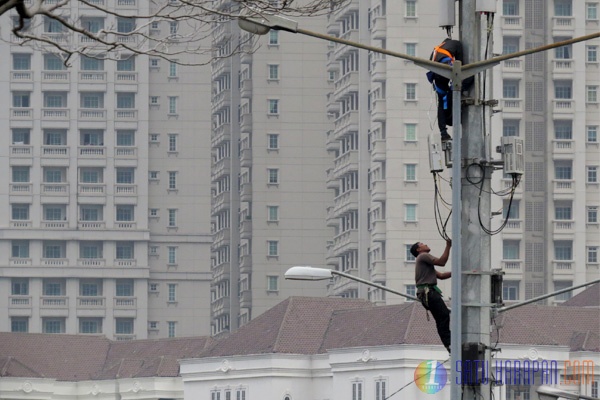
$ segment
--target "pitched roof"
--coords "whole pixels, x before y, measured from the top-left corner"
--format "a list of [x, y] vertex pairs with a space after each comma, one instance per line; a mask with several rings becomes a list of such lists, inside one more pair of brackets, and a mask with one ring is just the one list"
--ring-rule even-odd
[[600, 307], [600, 283], [596, 283], [585, 290], [574, 296], [570, 299], [560, 304], [563, 306], [590, 307]]
[[179, 371], [178, 359], [196, 357], [202, 353], [211, 339], [206, 337], [145, 340], [118, 342], [111, 341], [102, 336], [18, 333], [0, 333], [0, 377], [11, 376], [26, 377], [51, 378], [63, 381], [99, 380], [132, 377], [163, 376], [178, 376]]

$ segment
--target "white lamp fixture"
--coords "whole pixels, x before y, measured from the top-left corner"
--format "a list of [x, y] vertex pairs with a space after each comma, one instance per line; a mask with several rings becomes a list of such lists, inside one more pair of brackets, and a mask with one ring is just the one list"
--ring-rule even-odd
[[560, 398], [562, 399], [575, 400], [583, 399], [584, 400], [598, 400], [598, 398], [582, 395], [570, 392], [546, 385], [542, 385], [536, 389], [540, 400], [556, 400]]

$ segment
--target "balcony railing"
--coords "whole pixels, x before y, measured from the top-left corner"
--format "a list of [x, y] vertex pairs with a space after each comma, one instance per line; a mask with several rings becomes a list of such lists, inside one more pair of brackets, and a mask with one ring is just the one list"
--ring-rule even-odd
[[91, 308], [104, 308], [105, 306], [105, 299], [104, 297], [96, 296], [82, 296], [77, 298], [77, 301], [78, 307]]
[[49, 157], [68, 157], [69, 155], [69, 148], [66, 146], [57, 145], [53, 146], [42, 146], [41, 151], [42, 149], [42, 156]]
[[9, 307], [12, 308], [29, 308], [32, 306], [31, 301], [31, 296], [23, 295], [11, 295], [13, 296], [9, 296]]
[[78, 265], [85, 267], [104, 267], [105, 265], [105, 260], [100, 258], [80, 258], [82, 259], [78, 259]]
[[68, 297], [66, 296], [42, 296], [40, 299], [40, 306], [44, 308], [67, 308], [68, 306]]
[[41, 193], [47, 195], [64, 195], [68, 194], [69, 184], [67, 183], [42, 183], [41, 188]]
[[90, 157], [94, 158], [99, 157], [104, 157], [105, 155], [106, 148], [103, 146], [82, 146], [78, 147], [78, 152], [79, 156], [84, 157]]
[[41, 261], [41, 266], [48, 267], [66, 267], [68, 264], [68, 260], [64, 258], [42, 258]]

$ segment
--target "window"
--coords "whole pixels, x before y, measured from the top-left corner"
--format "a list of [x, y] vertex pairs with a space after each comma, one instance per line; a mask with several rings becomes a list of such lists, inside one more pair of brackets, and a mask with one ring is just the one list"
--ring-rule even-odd
[[572, 202], [568, 201], [556, 201], [555, 204], [555, 219], [558, 220], [572, 220]]
[[100, 318], [79, 318], [79, 333], [84, 334], [95, 334], [102, 333], [102, 329], [101, 325], [102, 319]]
[[555, 98], [558, 99], [572, 99], [572, 81], [556, 81], [554, 82], [555, 90]]
[[12, 170], [12, 182], [17, 183], [21, 183], [30, 182], [30, 167], [26, 166], [18, 167], [13, 165]]
[[405, 204], [404, 206], [405, 212], [405, 216], [404, 221], [407, 222], [416, 222], [417, 220], [417, 204]]
[[168, 189], [171, 190], [176, 190], [177, 188], [177, 172], [171, 171], [169, 171], [168, 174]]
[[123, 297], [130, 297], [134, 295], [134, 284], [133, 279], [117, 279], [116, 282], [116, 296]]
[[173, 78], [177, 77], [177, 63], [172, 61], [170, 61], [169, 64], [169, 71], [168, 76], [169, 78]]
[[555, 260], [566, 261], [573, 261], [572, 254], [572, 241], [554, 241], [554, 254]]
[[589, 103], [598, 103], [598, 86], [594, 85], [587, 85], [586, 88], [586, 102]]
[[158, 284], [156, 283], [150, 283], [149, 286], [149, 291], [153, 292], [157, 292], [158, 290]]
[[406, 83], [405, 86], [405, 100], [411, 101], [416, 100], [416, 84], [414, 83]]
[[520, 121], [518, 120], [510, 120], [506, 119], [508, 120], [503, 120], [503, 136], [508, 137], [515, 136], [519, 136], [520, 134]]
[[57, 55], [53, 54], [44, 54], [43, 56], [44, 70], [53, 71], [62, 70], [66, 70], [66, 66], [65, 66], [63, 61], [62, 58]]
[[278, 284], [279, 277], [274, 275], [268, 275], [267, 278], [267, 291], [279, 291]]
[[29, 258], [29, 240], [12, 240], [11, 243], [11, 257], [14, 258]]
[[267, 143], [267, 148], [271, 150], [279, 149], [279, 134], [268, 134], [267, 136], [268, 140]]
[[31, 70], [31, 54], [15, 53], [13, 54], [12, 55], [12, 69], [15, 70], [21, 71], [26, 70]]
[[133, 318], [116, 318], [115, 321], [115, 333], [118, 334], [133, 334]]
[[156, 321], [149, 321], [148, 324], [148, 329], [151, 330], [158, 330], [158, 322]]
[[417, 165], [415, 164], [405, 164], [405, 181], [416, 181], [417, 177], [416, 173]]
[[554, 0], [554, 10], [555, 16], [572, 16], [572, 0]]
[[405, 0], [405, 17], [413, 18], [417, 16], [416, 11], [416, 0]]
[[[555, 55], [555, 59], [572, 59], [572, 45], [566, 45], [554, 49]], [[563, 41], [569, 39], [571, 38], [563, 37], [557, 37], [553, 39], [556, 43], [557, 42]]]
[[515, 80], [504, 80], [503, 83], [503, 98], [511, 99], [515, 99], [519, 98], [519, 81]]
[[159, 179], [159, 171], [149, 171], [149, 180], [153, 180], [155, 181]]
[[82, 296], [92, 297], [97, 296], [101, 296], [102, 292], [99, 284], [96, 282], [81, 281], [80, 284], [80, 290], [79, 295]]
[[116, 221], [121, 222], [134, 221], [134, 206], [132, 205], [117, 205], [116, 210]]
[[61, 296], [64, 294], [63, 289], [64, 286], [62, 282], [57, 280], [44, 279], [43, 284], [43, 295], [46, 296]]
[[598, 390], [600, 382], [596, 380], [591, 383], [591, 397], [598, 398], [599, 390]]
[[279, 113], [279, 100], [275, 99], [268, 99], [268, 114], [273, 115], [278, 115]]
[[598, 246], [588, 246], [587, 249], [587, 263], [598, 263]]
[[520, 37], [510, 36], [504, 36], [503, 39], [503, 54], [511, 54], [519, 51], [520, 47]]
[[176, 284], [168, 284], [168, 301], [171, 302], [175, 302], [176, 300]]
[[171, 152], [175, 152], [177, 151], [177, 147], [178, 135], [176, 134], [169, 134], [168, 137], [168, 151]]
[[66, 248], [66, 243], [63, 241], [43, 241], [43, 258], [56, 259], [65, 258]]
[[572, 120], [554, 120], [554, 133], [555, 139], [560, 140], [572, 140], [573, 135], [572, 128]]
[[150, 99], [150, 105], [159, 105], [159, 96], [151, 96]]
[[156, 58], [151, 58], [150, 61], [150, 67], [151, 69], [160, 67], [159, 66], [159, 62], [160, 60]]
[[517, 240], [503, 240], [503, 260], [520, 260], [520, 242]]
[[66, 129], [44, 129], [43, 133], [44, 139], [44, 145], [49, 146], [63, 146], [67, 144], [67, 133]]
[[362, 382], [352, 382], [352, 400], [362, 400]]
[[30, 92], [13, 92], [12, 95], [12, 106], [16, 108], [28, 108], [31, 106], [30, 99]]
[[123, 92], [119, 92], [121, 93], [116, 93], [117, 97], [117, 101], [116, 108], [119, 109], [131, 109], [135, 108], [135, 93]]
[[593, 45], [590, 45], [586, 46], [586, 61], [589, 63], [597, 63], [598, 61], [598, 46]]
[[43, 92], [43, 106], [50, 108], [62, 108], [67, 107], [67, 96], [66, 92]]
[[572, 161], [567, 160], [565, 161], [555, 161], [555, 179], [560, 180], [571, 180], [572, 178]]
[[81, 241], [80, 244], [80, 257], [83, 259], [101, 259], [103, 251], [103, 243], [94, 241]]
[[598, 206], [589, 206], [588, 205], [586, 215], [587, 213], [587, 217], [586, 219], [587, 223], [598, 223]]
[[267, 171], [267, 184], [272, 184], [274, 185], [279, 183], [279, 169], [275, 168], [268, 168]]
[[80, 221], [103, 221], [103, 205], [80, 205]]
[[417, 141], [417, 125], [413, 123], [408, 123], [404, 125], [405, 131], [405, 141], [410, 141], [412, 142]]
[[99, 33], [100, 30], [104, 29], [104, 18], [98, 17], [85, 17], [81, 18], [81, 27], [87, 31], [94, 34]]
[[64, 333], [64, 318], [42, 318], [43, 329], [43, 333], [48, 333], [57, 334]]
[[586, 175], [587, 179], [586, 182], [589, 183], [598, 183], [598, 167], [596, 166], [587, 166], [586, 169]]
[[117, 17], [117, 32], [120, 33], [130, 33], [134, 31], [136, 23], [134, 18]]
[[518, 16], [519, 14], [519, 1], [517, 0], [504, 0], [503, 3], [503, 15], [506, 16]]
[[503, 281], [502, 286], [502, 296], [503, 300], [510, 301], [514, 301], [519, 300], [519, 281]]
[[134, 146], [135, 144], [135, 131], [133, 130], [117, 130], [116, 133], [116, 145], [119, 146]]
[[88, 71], [100, 71], [104, 70], [104, 60], [92, 57], [86, 56], [81, 56], [81, 70]]
[[104, 93], [100, 92], [80, 92], [80, 107], [88, 109], [99, 109], [104, 108]]
[[84, 146], [100, 146], [104, 145], [104, 131], [100, 129], [84, 129], [80, 131], [80, 144]]
[[279, 32], [276, 30], [271, 30], [269, 31], [268, 44], [271, 45], [279, 45]]
[[11, 281], [11, 295], [24, 296], [30, 295], [29, 294], [29, 279], [27, 278], [12, 278]]
[[168, 209], [168, 226], [171, 227], [176, 227], [177, 225], [177, 210], [175, 209]]
[[46, 221], [61, 221], [66, 220], [66, 205], [43, 205], [43, 219]]
[[61, 33], [66, 31], [66, 27], [58, 20], [47, 16], [44, 16], [44, 30], [42, 30], [46, 33]]
[[168, 327], [168, 337], [171, 338], [175, 337], [176, 335], [176, 322], [172, 321], [168, 321], [167, 323]]
[[103, 174], [101, 169], [97, 168], [80, 168], [80, 183], [103, 183]]
[[598, 3], [586, 3], [586, 20], [598, 20]]
[[589, 143], [598, 143], [598, 126], [587, 126], [586, 129], [586, 141]]
[[279, 78], [279, 65], [277, 64], [268, 64], [268, 79], [271, 80], [278, 80]]
[[168, 246], [167, 251], [168, 249], [168, 258], [167, 263], [170, 265], [176, 265], [177, 263], [177, 247], [173, 246]]
[[[557, 291], [568, 288], [572, 286], [572, 281], [554, 281], [554, 291]], [[572, 297], [572, 293], [573, 292], [569, 291], [555, 296], [554, 299], [557, 301], [565, 301], [571, 298]]]
[[27, 317], [11, 317], [11, 332], [20, 332], [25, 333], [29, 332], [28, 327], [28, 322], [29, 318]]
[[12, 143], [15, 145], [29, 145], [30, 143], [30, 129], [28, 128], [13, 128], [12, 131]]
[[117, 241], [116, 244], [116, 259], [121, 260], [130, 260], [134, 259], [134, 245], [132, 241]]
[[128, 72], [135, 71], [135, 56], [131, 55], [123, 58], [117, 61], [117, 71], [122, 72]]
[[409, 55], [410, 56], [416, 57], [416, 52], [417, 44], [415, 43], [405, 43], [405, 54]]
[[279, 248], [279, 242], [276, 240], [268, 240], [267, 243], [267, 256], [274, 257], [278, 256], [279, 254], [278, 250]]
[[279, 220], [279, 207], [277, 206], [267, 206], [267, 221], [271, 222], [275, 222]]
[[168, 110], [168, 114], [174, 115], [177, 114], [177, 103], [178, 97], [170, 96], [168, 98], [169, 107]]
[[159, 246], [149, 246], [149, 255], [153, 256], [157, 256], [158, 254]]
[[[386, 400], [387, 398], [387, 380], [383, 379], [378, 379], [376, 380], [375, 381], [375, 400]], [[406, 285], [409, 286], [413, 286], [414, 289], [414, 285]], [[414, 292], [412, 295], [415, 296]], [[408, 295], [408, 290], [406, 292]]]
[[405, 247], [405, 261], [411, 262], [416, 260], [416, 256], [415, 258], [410, 251], [410, 249], [412, 246], [412, 244], [406, 244]]
[[178, 21], [170, 21], [169, 24], [169, 34], [172, 36], [176, 36], [178, 32]]
[[149, 216], [155, 218], [157, 218], [159, 214], [159, 209], [155, 208], [151, 208], [149, 211]]
[[24, 221], [29, 220], [29, 211], [30, 205], [28, 204], [12, 204], [11, 211], [11, 216], [12, 220], [17, 220]]

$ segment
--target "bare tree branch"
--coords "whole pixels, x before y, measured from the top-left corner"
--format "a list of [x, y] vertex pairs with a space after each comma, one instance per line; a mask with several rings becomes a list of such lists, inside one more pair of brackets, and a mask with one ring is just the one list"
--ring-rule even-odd
[[[270, 13], [291, 16], [313, 16], [329, 12], [347, 0], [307, 0], [299, 3], [294, 0], [232, 0], [219, 2], [211, 0], [116, 0], [117, 7], [108, 8], [105, 0], [0, 0], [0, 16], [14, 10], [11, 40], [36, 48], [59, 53], [66, 64], [77, 54], [94, 58], [118, 59], [121, 53], [147, 55], [184, 65], [203, 65], [211, 61], [190, 62], [183, 59], [183, 55], [208, 54], [212, 59], [227, 57], [248, 48], [251, 43], [250, 36], [234, 37], [223, 29], [215, 40], [214, 32], [219, 24], [224, 26], [243, 12]], [[73, 2], [93, 11], [90, 15], [72, 15]], [[97, 10], [105, 16], [99, 18]], [[137, 7], [139, 1], [145, 7]]]

